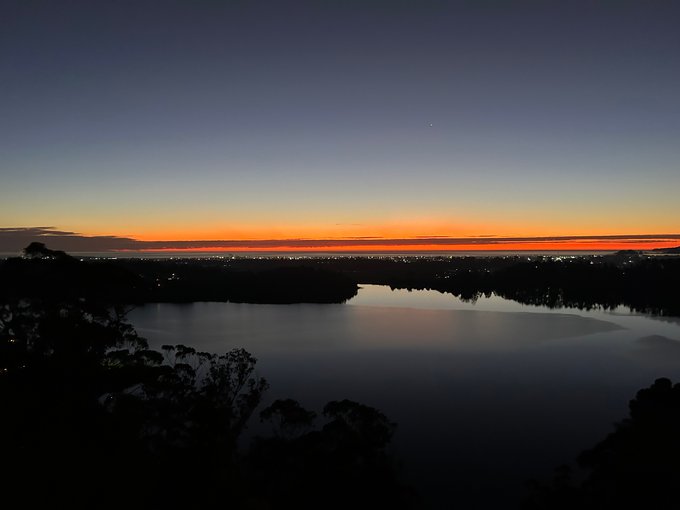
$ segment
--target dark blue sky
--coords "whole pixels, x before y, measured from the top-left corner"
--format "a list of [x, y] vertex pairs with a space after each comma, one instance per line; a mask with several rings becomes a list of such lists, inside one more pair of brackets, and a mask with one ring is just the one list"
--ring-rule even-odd
[[196, 235], [215, 238], [236, 237], [379, 235], [531, 235], [643, 233], [680, 231], [680, 146], [680, 6], [677, 2], [619, 1], [507, 2], [368, 1], [266, 2], [171, 1], [3, 2], [0, 8], [0, 159], [2, 170], [0, 227], [51, 225], [80, 232], [163, 238]]

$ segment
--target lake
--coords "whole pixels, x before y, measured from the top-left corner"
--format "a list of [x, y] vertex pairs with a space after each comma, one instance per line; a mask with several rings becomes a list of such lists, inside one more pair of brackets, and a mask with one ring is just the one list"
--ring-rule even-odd
[[[404, 477], [419, 490], [430, 508], [481, 508], [496, 507], [513, 508], [521, 499], [527, 478], [549, 478], [556, 466], [572, 462], [581, 450], [592, 446], [612, 430], [612, 424], [626, 417], [628, 402], [641, 387], [649, 386], [658, 376], [680, 380], [680, 321], [631, 314], [624, 307], [611, 311], [589, 311], [526, 306], [494, 296], [469, 303], [435, 291], [391, 290], [385, 286], [363, 285], [356, 297], [344, 304], [259, 305], [230, 303], [150, 304], [133, 310], [128, 317], [153, 348], [180, 343], [217, 354], [242, 346], [258, 358], [257, 372], [271, 383], [264, 405], [277, 398], [295, 398], [304, 406], [319, 412], [327, 401], [348, 398], [378, 408], [399, 425], [391, 448], [401, 463]], [[250, 433], [257, 433], [258, 425], [254, 419]]]

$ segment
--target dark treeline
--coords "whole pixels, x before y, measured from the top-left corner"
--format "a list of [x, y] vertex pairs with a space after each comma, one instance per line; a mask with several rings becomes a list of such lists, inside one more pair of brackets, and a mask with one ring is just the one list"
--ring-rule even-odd
[[512, 264], [499, 264], [481, 259], [467, 268], [452, 267], [439, 274], [396, 278], [387, 283], [394, 288], [431, 289], [453, 294], [465, 300], [475, 300], [484, 295], [488, 296], [493, 294], [525, 304], [586, 309], [601, 307], [608, 309], [624, 305], [637, 312], [659, 315], [680, 316], [680, 258], [641, 258], [627, 264], [616, 263], [616, 259], [605, 257], [582, 257], [574, 259], [558, 259], [547, 257], [537, 257], [530, 260], [515, 259]]
[[25, 257], [10, 258], [0, 264], [0, 297], [6, 298], [31, 296], [40, 297], [84, 297], [118, 303], [224, 301], [254, 303], [341, 303], [356, 295], [358, 288], [355, 281], [339, 272], [319, 267], [274, 265], [256, 268], [232, 268], [224, 265], [197, 261], [122, 260], [107, 260], [77, 259], [62, 252], [50, 250], [40, 243], [34, 243], [25, 250]]
[[[410, 257], [406, 256], [358, 257], [251, 258], [237, 257], [194, 259], [158, 259], [78, 260], [61, 253], [39, 248], [37, 253], [27, 252], [32, 256], [8, 259], [0, 264], [0, 278], [3, 282], [2, 293], [8, 296], [31, 289], [37, 293], [74, 291], [126, 303], [161, 302], [220, 301], [258, 303], [341, 303], [357, 294], [357, 283], [389, 285], [393, 288], [438, 290], [471, 301], [493, 294], [525, 304], [586, 309], [624, 305], [638, 312], [666, 316], [680, 316], [680, 258], [671, 254], [648, 256], [631, 251], [603, 256], [553, 257], [543, 256], [467, 257]], [[54, 271], [51, 266], [58, 266], [60, 271]]]
[[[366, 284], [379, 284], [402, 289], [430, 289], [452, 294], [465, 300], [473, 301], [483, 296], [493, 294], [525, 304], [588, 309], [600, 307], [609, 308], [624, 305], [637, 312], [666, 316], [680, 316], [680, 257], [668, 256], [648, 256], [626, 253], [604, 256], [554, 257], [540, 256], [480, 257], [347, 257], [296, 259], [276, 258], [217, 260], [163, 262], [121, 261], [122, 267], [146, 267], [153, 274], [160, 274], [160, 280], [181, 276], [190, 279], [204, 270], [206, 277], [220, 268], [237, 280], [237, 275], [275, 274], [278, 270], [293, 277], [297, 271], [304, 275], [301, 265], [310, 269], [306, 276], [315, 278], [311, 268], [327, 276], [341, 274], [351, 281]], [[242, 301], [259, 302], [254, 294], [261, 292], [266, 296], [267, 281], [261, 287], [252, 287], [253, 294]], [[305, 283], [300, 283], [301, 289], [314, 287]]]
[[[322, 267], [343, 273], [360, 283], [388, 285], [396, 289], [429, 289], [452, 294], [465, 300], [473, 300], [493, 294], [525, 304], [588, 309], [599, 307], [608, 308], [624, 305], [637, 312], [680, 317], [680, 256], [647, 256], [634, 252], [621, 252], [616, 254], [601, 256], [588, 255], [571, 257], [527, 256], [486, 257], [343, 257], [310, 260], [305, 263], [313, 267]], [[260, 259], [236, 259], [230, 262], [230, 267], [251, 269], [277, 265], [284, 267], [296, 261]]]
[[620, 253], [605, 256], [550, 257], [546, 256], [466, 257], [421, 257], [415, 258], [399, 257], [334, 259], [328, 262], [320, 261], [323, 265], [351, 276], [361, 283], [389, 285], [393, 288], [410, 289], [430, 289], [452, 294], [465, 300], [473, 300], [493, 294], [522, 303], [552, 307], [573, 307], [587, 309], [598, 307], [612, 308], [623, 304], [638, 312], [680, 317], [680, 257], [668, 256], [646, 256], [633, 253]]

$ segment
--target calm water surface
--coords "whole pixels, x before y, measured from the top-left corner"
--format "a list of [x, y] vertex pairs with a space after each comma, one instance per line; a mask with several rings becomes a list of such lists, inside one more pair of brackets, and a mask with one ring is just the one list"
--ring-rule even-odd
[[379, 408], [399, 425], [392, 448], [403, 464], [404, 476], [422, 492], [431, 508], [484, 508], [500, 505], [508, 509], [521, 499], [527, 478], [549, 476], [555, 466], [572, 461], [578, 453], [604, 437], [627, 412], [627, 404], [637, 391], [662, 376], [680, 381], [680, 323], [631, 314], [622, 308], [611, 312], [525, 306], [493, 296], [471, 304], [434, 291], [391, 291], [389, 287], [364, 285], [354, 299], [339, 305], [261, 305], [226, 303], [154, 304], [135, 309], [129, 317], [141, 335], [147, 337], [152, 347], [181, 343], [206, 351], [219, 352], [242, 346], [259, 358], [258, 372], [270, 382], [267, 401], [288, 396], [317, 411], [329, 400], [348, 398]]

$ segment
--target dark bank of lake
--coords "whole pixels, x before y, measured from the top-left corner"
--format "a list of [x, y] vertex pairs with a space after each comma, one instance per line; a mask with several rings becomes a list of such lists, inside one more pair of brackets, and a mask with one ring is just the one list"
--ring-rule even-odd
[[[180, 343], [213, 353], [242, 346], [259, 358], [258, 372], [272, 384], [264, 405], [277, 398], [295, 398], [308, 408], [318, 410], [329, 400], [349, 398], [378, 408], [399, 425], [391, 448], [403, 464], [404, 475], [434, 508], [513, 507], [522, 497], [525, 481], [532, 477], [549, 477], [556, 466], [573, 461], [579, 452], [601, 440], [627, 413], [627, 404], [637, 391], [662, 376], [680, 380], [680, 322], [630, 314], [623, 308], [608, 312], [526, 306], [494, 296], [470, 304], [434, 291], [391, 291], [389, 287], [363, 285], [356, 297], [344, 304], [261, 305], [232, 303], [150, 304], [135, 309], [128, 316], [141, 335], [148, 338], [152, 348]], [[258, 432], [255, 420], [250, 432]]]

